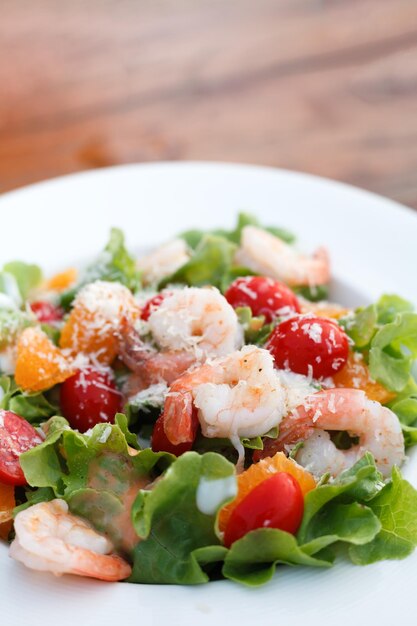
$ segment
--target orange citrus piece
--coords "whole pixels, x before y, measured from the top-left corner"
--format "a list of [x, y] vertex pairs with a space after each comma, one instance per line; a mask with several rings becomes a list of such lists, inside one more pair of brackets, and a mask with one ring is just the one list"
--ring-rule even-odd
[[45, 285], [45, 289], [57, 291], [62, 291], [68, 288], [76, 282], [77, 276], [77, 270], [74, 268], [69, 268], [62, 272], [56, 274], [46, 281]]
[[12, 527], [13, 521], [13, 509], [15, 505], [14, 486], [0, 483], [0, 539], [7, 540], [8, 535]]
[[110, 364], [116, 356], [118, 351], [118, 334], [123, 319], [127, 317], [131, 319], [139, 315], [139, 309], [130, 291], [121, 284], [97, 281], [85, 286], [76, 297], [73, 308], [62, 330], [60, 340], [60, 347], [69, 349], [71, 353], [75, 355], [80, 352], [94, 354], [98, 361], [104, 364]]
[[286, 457], [284, 453], [278, 452], [272, 457], [267, 457], [249, 467], [246, 471], [237, 476], [238, 488], [238, 493], [234, 500], [221, 509], [219, 516], [219, 528], [222, 532], [226, 527], [231, 514], [235, 508], [245, 497], [254, 488], [272, 475], [278, 472], [286, 472], [290, 474], [297, 480], [304, 495], [316, 487], [316, 482], [312, 475], [294, 461]]
[[301, 302], [301, 312], [304, 314], [309, 313], [313, 313], [315, 316], [333, 319], [339, 319], [351, 313], [351, 311], [337, 304], [332, 303], [328, 302], [320, 302], [316, 303], [305, 300]]
[[111, 333], [100, 333], [99, 328], [95, 329], [95, 320], [94, 315], [79, 307], [74, 308], [62, 330], [60, 341], [61, 348], [68, 348], [74, 356], [78, 352], [95, 353], [100, 363], [109, 364], [116, 358], [118, 345], [116, 337]]
[[361, 389], [365, 392], [369, 399], [376, 401], [382, 404], [386, 404], [395, 398], [396, 394], [388, 390], [378, 382], [374, 381], [371, 377], [368, 366], [365, 362], [361, 353], [350, 352], [348, 358], [346, 365], [337, 373], [333, 376], [333, 380], [336, 387], [351, 388]]
[[73, 371], [68, 361], [64, 356], [59, 348], [57, 348], [43, 331], [38, 327], [29, 327], [22, 332], [19, 338], [17, 346], [17, 356], [15, 374], [16, 384], [26, 391], [42, 391], [62, 382], [72, 375]]

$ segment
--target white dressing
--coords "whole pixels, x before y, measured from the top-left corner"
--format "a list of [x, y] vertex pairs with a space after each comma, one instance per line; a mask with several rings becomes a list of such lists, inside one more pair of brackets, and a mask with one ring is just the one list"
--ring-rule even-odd
[[227, 477], [219, 479], [214, 479], [210, 480], [203, 477], [200, 479], [196, 495], [196, 502], [198, 510], [205, 515], [213, 515], [222, 503], [229, 499], [237, 495], [237, 482], [235, 474]]

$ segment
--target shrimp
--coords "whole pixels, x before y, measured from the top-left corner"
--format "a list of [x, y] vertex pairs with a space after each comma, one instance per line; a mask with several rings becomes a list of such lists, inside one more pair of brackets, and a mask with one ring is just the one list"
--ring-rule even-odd
[[169, 440], [175, 444], [193, 440], [193, 410], [198, 408], [198, 418], [203, 435], [210, 438], [229, 438], [242, 459], [243, 449], [240, 437], [254, 437], [266, 433], [273, 427], [277, 426], [286, 412], [286, 394], [274, 369], [273, 359], [268, 351], [254, 346], [245, 346], [242, 350], [234, 352], [225, 357], [216, 359], [186, 374], [173, 383], [165, 403], [163, 420], [165, 432]]
[[196, 363], [203, 363], [207, 358], [226, 355], [243, 345], [243, 331], [234, 310], [216, 288], [183, 288], [168, 295], [150, 315], [146, 327], [151, 333], [161, 350], [145, 344], [136, 330], [127, 321], [122, 326], [120, 336], [119, 353], [123, 361], [137, 375], [130, 385], [137, 392], [153, 384], [164, 381], [170, 384]]
[[140, 258], [137, 262], [137, 266], [142, 272], [143, 282], [148, 285], [156, 285], [165, 277], [173, 273], [188, 261], [190, 257], [186, 243], [183, 239], [175, 239], [164, 244], [144, 257]]
[[186, 371], [195, 361], [195, 356], [182, 350], [178, 352], [172, 351], [159, 352], [151, 345], [144, 342], [126, 318], [121, 325], [119, 337], [119, 355], [123, 362], [134, 372], [129, 377], [126, 384], [126, 390], [129, 396], [146, 389], [151, 385], [161, 382], [165, 382], [169, 385]]
[[126, 579], [131, 574], [131, 567], [126, 561], [112, 552], [114, 545], [103, 535], [98, 533], [84, 520], [68, 512], [68, 506], [64, 500], [56, 499], [49, 502], [42, 502], [18, 513], [14, 522], [16, 537], [10, 547], [10, 556], [32, 569], [51, 572], [58, 576], [66, 573], [79, 575], [107, 581], [117, 581]]
[[194, 353], [197, 359], [211, 357], [223, 356], [242, 346], [243, 342], [243, 331], [233, 308], [222, 294], [215, 287], [187, 287], [176, 291], [166, 297], [163, 301], [151, 314], [148, 321], [150, 330], [154, 338], [163, 350], [185, 351]]
[[307, 285], [314, 286], [328, 283], [330, 278], [330, 265], [327, 252], [324, 248], [320, 248], [310, 257], [303, 255], [277, 237], [263, 230], [253, 226], [245, 226], [242, 231], [241, 246], [235, 256], [235, 260], [238, 265], [246, 266], [253, 271], [284, 282], [292, 286]]
[[[389, 408], [369, 399], [363, 391], [355, 389], [340, 388], [325, 390], [309, 396], [300, 406], [281, 422], [278, 439], [266, 441], [263, 452], [256, 457], [270, 456], [276, 452], [303, 440], [303, 445], [296, 454], [296, 461], [314, 474], [321, 475], [327, 472], [334, 476], [353, 465], [367, 450], [373, 454], [377, 467], [384, 477], [388, 476], [394, 465], [401, 465], [405, 458], [404, 449], [404, 440], [400, 423], [397, 417]], [[351, 436], [359, 437], [359, 443], [346, 450], [337, 449], [327, 430], [347, 431]]]

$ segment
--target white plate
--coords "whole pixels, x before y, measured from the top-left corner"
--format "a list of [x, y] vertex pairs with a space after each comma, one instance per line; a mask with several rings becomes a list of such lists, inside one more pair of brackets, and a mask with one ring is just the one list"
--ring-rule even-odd
[[[93, 255], [103, 247], [110, 226], [117, 225], [125, 230], [130, 245], [138, 248], [160, 242], [185, 228], [231, 226], [238, 211], [243, 209], [256, 213], [262, 221], [294, 230], [307, 248], [323, 243], [330, 249], [336, 278], [334, 292], [347, 303], [356, 304], [376, 298], [383, 292], [395, 292], [417, 302], [417, 282], [414, 277], [417, 264], [417, 216], [409, 210], [383, 198], [337, 183], [300, 174], [264, 168], [225, 164], [182, 163], [116, 167], [57, 179], [5, 195], [0, 200], [2, 227], [0, 262], [15, 259], [39, 262], [49, 272]], [[152, 586], [101, 583], [75, 577], [56, 578], [30, 571], [8, 559], [6, 547], [0, 546], [1, 623], [14, 626], [26, 623], [35, 626], [115, 624], [180, 625], [216, 625], [225, 622], [242, 626], [296, 622], [318, 626], [333, 620], [340, 626], [359, 624], [393, 625], [399, 618], [403, 626], [417, 623], [411, 611], [417, 571], [417, 553], [403, 561], [386, 562], [362, 568], [342, 563], [327, 571], [299, 568], [280, 568], [274, 580], [263, 588], [249, 589], [224, 581], [196, 587]], [[405, 470], [406, 476], [417, 486], [417, 456], [413, 455]]]

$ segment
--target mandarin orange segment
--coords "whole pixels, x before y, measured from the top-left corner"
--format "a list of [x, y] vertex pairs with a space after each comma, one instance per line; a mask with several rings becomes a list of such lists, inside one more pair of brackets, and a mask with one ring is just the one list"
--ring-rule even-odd
[[80, 352], [94, 354], [98, 361], [104, 364], [110, 364], [116, 356], [118, 351], [118, 335], [122, 320], [126, 318], [133, 319], [139, 316], [140, 311], [138, 306], [129, 290], [121, 284], [97, 281], [85, 286], [78, 294], [71, 312], [62, 330], [60, 340], [60, 347], [69, 349], [75, 355]]
[[378, 382], [374, 381], [371, 377], [368, 366], [365, 362], [361, 353], [350, 352], [348, 358], [346, 365], [337, 373], [333, 376], [333, 380], [336, 387], [350, 388], [354, 388], [363, 390], [370, 400], [376, 401], [382, 404], [386, 404], [395, 398], [396, 394], [388, 390]]
[[290, 474], [297, 480], [304, 495], [316, 487], [316, 482], [312, 475], [294, 461], [286, 457], [284, 453], [278, 452], [272, 457], [267, 457], [254, 464], [241, 474], [237, 476], [238, 486], [238, 492], [236, 498], [226, 506], [221, 509], [218, 522], [220, 531], [224, 531], [233, 510], [245, 497], [252, 489], [275, 473], [280, 472], [286, 472]]
[[68, 269], [53, 276], [45, 282], [45, 288], [49, 290], [62, 291], [68, 288], [76, 282], [78, 271], [74, 268], [68, 268]]
[[15, 505], [14, 486], [0, 483], [0, 539], [7, 540], [8, 535], [12, 527], [13, 521], [13, 509]]
[[29, 327], [22, 332], [19, 338], [17, 349], [17, 356], [15, 374], [15, 378], [17, 385], [26, 391], [42, 391], [62, 382], [72, 375], [73, 371], [67, 359], [65, 358], [60, 349], [55, 346], [44, 332], [38, 327]]
[[60, 343], [60, 348], [68, 348], [74, 355], [78, 352], [84, 352], [88, 354], [95, 353], [99, 362], [105, 364], [109, 364], [115, 359], [118, 348], [118, 343], [116, 338], [113, 333], [100, 332], [100, 328], [96, 327], [94, 319], [94, 315], [79, 307], [73, 309], [61, 332]]

